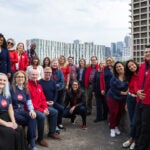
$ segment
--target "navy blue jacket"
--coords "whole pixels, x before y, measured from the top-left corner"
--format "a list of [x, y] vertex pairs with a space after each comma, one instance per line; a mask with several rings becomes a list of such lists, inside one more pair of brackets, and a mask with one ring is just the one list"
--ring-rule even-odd
[[11, 64], [8, 50], [6, 49], [2, 49], [0, 53], [0, 72], [7, 74], [7, 73], [11, 73]]
[[96, 96], [97, 96], [101, 95], [100, 82], [100, 73], [102, 72], [96, 71], [92, 82], [93, 93], [94, 91]]
[[57, 96], [57, 90], [55, 81], [52, 80], [46, 81], [42, 79], [40, 81], [39, 79], [39, 84], [42, 86], [44, 94], [45, 94], [46, 100], [48, 100], [56, 102]]
[[[57, 78], [53, 81], [55, 81], [57, 89], [57, 91], [59, 91], [63, 89], [64, 89], [65, 84], [64, 80], [64, 76], [61, 70], [59, 69], [56, 70], [56, 71], [51, 74], [53, 75]], [[51, 79], [53, 80], [52, 76]]]
[[84, 81], [85, 83], [85, 76], [86, 68], [83, 69], [82, 78], [81, 82], [79, 79], [80, 77], [80, 68], [77, 68], [77, 79], [79, 82], [81, 87], [84, 88], [85, 88]]
[[113, 74], [110, 68], [109, 67], [105, 67], [107, 68], [104, 68], [104, 78], [105, 82], [106, 92], [107, 93], [110, 87], [110, 81], [113, 75]]
[[110, 82], [110, 89], [108, 91], [107, 96], [114, 100], [118, 101], [125, 102], [126, 98], [126, 96], [121, 95], [121, 91], [125, 91], [123, 92], [127, 91], [128, 87], [128, 82], [126, 81], [120, 81], [117, 77], [113, 76]]

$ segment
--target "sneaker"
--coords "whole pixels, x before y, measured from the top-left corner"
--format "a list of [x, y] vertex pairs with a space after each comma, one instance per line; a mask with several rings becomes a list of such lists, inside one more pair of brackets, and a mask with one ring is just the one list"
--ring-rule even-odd
[[86, 130], [87, 128], [86, 124], [85, 126], [84, 124], [82, 127], [83, 130]]
[[111, 129], [110, 132], [110, 137], [115, 137], [116, 135], [115, 129]]
[[56, 133], [60, 134], [60, 128], [59, 130], [58, 126], [56, 126]]
[[61, 140], [61, 137], [56, 133], [48, 133], [48, 137], [50, 137], [57, 140]]
[[64, 129], [64, 126], [61, 124], [59, 124], [58, 127], [60, 129]]
[[40, 150], [38, 148], [34, 146], [34, 147], [28, 149], [31, 150]]
[[122, 134], [121, 133], [118, 127], [115, 127], [115, 133], [118, 135]]
[[43, 139], [41, 140], [36, 142], [40, 145], [46, 147], [48, 147], [48, 143]]
[[123, 148], [128, 148], [131, 144], [130, 140], [126, 140], [128, 141], [125, 141], [122, 145]]
[[130, 148], [130, 150], [134, 150], [135, 144], [135, 142], [133, 142], [130, 146], [129, 150]]

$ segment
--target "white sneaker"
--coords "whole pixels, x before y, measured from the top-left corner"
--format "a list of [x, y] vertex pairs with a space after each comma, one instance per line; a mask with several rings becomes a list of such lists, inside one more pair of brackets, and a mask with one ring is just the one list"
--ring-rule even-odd
[[128, 141], [125, 141], [122, 145], [123, 148], [128, 148], [131, 144], [130, 140], [126, 140]]
[[122, 134], [121, 133], [118, 127], [115, 127], [115, 133], [118, 135]]
[[133, 142], [130, 146], [129, 150], [130, 148], [130, 150], [134, 150], [135, 144], [135, 142]]
[[110, 137], [115, 137], [116, 136], [115, 131], [115, 129], [111, 129], [110, 132]]

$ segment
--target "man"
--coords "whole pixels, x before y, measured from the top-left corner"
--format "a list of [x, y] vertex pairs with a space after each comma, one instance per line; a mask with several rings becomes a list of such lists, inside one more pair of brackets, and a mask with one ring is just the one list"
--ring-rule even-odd
[[141, 64], [138, 75], [138, 79], [136, 87], [137, 89], [137, 95], [139, 99], [137, 99], [136, 119], [136, 135], [135, 146], [135, 150], [146, 150], [148, 147], [150, 136], [150, 126], [149, 128], [150, 122], [150, 86], [150, 45], [148, 46], [146, 46], [145, 55], [145, 61]]
[[43, 90], [41, 86], [38, 82], [37, 80], [38, 78], [38, 71], [34, 69], [32, 69], [29, 73], [29, 77], [28, 84], [29, 90], [31, 97], [32, 102], [37, 116], [38, 135], [38, 137], [37, 141], [39, 145], [43, 146], [48, 147], [48, 146], [47, 142], [43, 139], [44, 131], [44, 124], [46, 116], [48, 116], [49, 121], [51, 121], [51, 122], [48, 127], [49, 127], [49, 130], [48, 137], [51, 137], [55, 139], [60, 139], [59, 135], [55, 132], [56, 127], [57, 115], [57, 111], [53, 110], [48, 108], [45, 96]]
[[91, 115], [92, 111], [92, 100], [93, 96], [92, 85], [93, 80], [96, 70], [98, 70], [98, 63], [97, 58], [96, 56], [92, 56], [91, 59], [91, 65], [88, 67], [87, 68], [85, 74], [85, 81], [84, 79], [85, 83], [85, 87], [87, 91], [87, 115]]
[[[50, 110], [52, 109], [53, 110], [58, 111], [58, 115], [59, 114], [61, 114], [61, 119], [63, 114], [64, 108], [65, 107], [57, 102], [57, 89], [55, 81], [54, 81], [51, 79], [52, 71], [50, 67], [46, 67], [45, 69], [44, 67], [44, 79], [41, 79], [39, 82], [41, 85], [43, 89], [44, 93], [46, 97], [47, 103]], [[56, 119], [56, 123], [57, 125], [57, 121]], [[59, 115], [57, 116], [60, 117]]]
[[32, 43], [29, 50], [27, 50], [27, 54], [29, 59], [29, 62], [30, 66], [33, 58], [33, 57], [37, 56], [36, 51], [35, 53], [36, 45], [35, 43]]
[[74, 63], [74, 58], [70, 56], [68, 58], [68, 66], [70, 69], [70, 84], [71, 86], [71, 82], [75, 80], [77, 80], [77, 67]]

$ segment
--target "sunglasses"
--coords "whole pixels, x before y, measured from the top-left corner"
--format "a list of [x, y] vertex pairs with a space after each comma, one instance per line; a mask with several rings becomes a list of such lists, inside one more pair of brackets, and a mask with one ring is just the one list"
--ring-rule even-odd
[[7, 42], [8, 45], [14, 46], [14, 43], [11, 42]]

